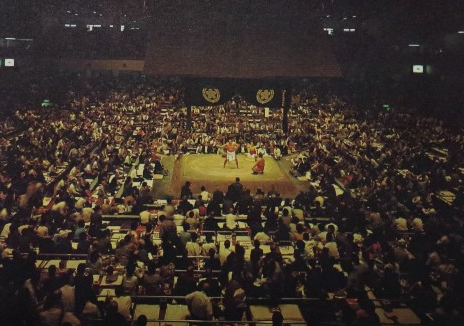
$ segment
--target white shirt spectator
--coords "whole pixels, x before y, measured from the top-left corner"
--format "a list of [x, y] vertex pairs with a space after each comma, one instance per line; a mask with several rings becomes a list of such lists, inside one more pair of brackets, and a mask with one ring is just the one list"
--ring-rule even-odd
[[310, 240], [306, 242], [305, 250], [306, 256], [307, 258], [311, 259], [315, 257], [314, 251], [315, 245], [316, 247], [316, 242], [314, 240]]
[[413, 219], [411, 225], [412, 223], [412, 228], [416, 231], [422, 232], [424, 229], [423, 223], [422, 219], [421, 219], [417, 217]]
[[64, 285], [64, 286], [60, 288], [61, 294], [61, 301], [64, 312], [74, 312], [75, 308], [75, 289], [73, 286], [69, 285]]
[[401, 231], [408, 231], [407, 220], [405, 218], [401, 217], [398, 218], [394, 220], [394, 225], [396, 229], [396, 230]]
[[200, 256], [201, 254], [201, 248], [198, 243], [190, 241], [185, 245], [185, 247], [188, 253], [188, 256]]
[[21, 232], [25, 229], [29, 228], [29, 225], [28, 224], [24, 224], [18, 227], [18, 231], [21, 235], [23, 233]]
[[258, 240], [261, 243], [265, 243], [271, 239], [265, 232], [257, 232], [257, 233], [254, 238], [254, 240]]
[[217, 252], [217, 248], [215, 244], [213, 243], [203, 243], [201, 247], [202, 251], [202, 255], [206, 255], [205, 256], [209, 255], [209, 250], [212, 249], [214, 249], [216, 253]]
[[203, 191], [200, 193], [202, 200], [207, 201], [209, 200], [209, 195], [208, 191], [204, 190], [206, 191]]
[[78, 209], [82, 209], [84, 206], [86, 202], [86, 199], [82, 197], [80, 197], [77, 201], [75, 205], [75, 208]]
[[185, 217], [183, 215], [179, 214], [174, 214], [174, 222], [176, 225], [177, 226], [181, 226], [183, 223], [185, 219]]
[[0, 213], [0, 220], [6, 220], [8, 216], [8, 212], [6, 208], [3, 208]]
[[324, 205], [324, 198], [321, 196], [317, 196], [314, 201], [320, 202], [319, 203], [322, 208]]
[[212, 304], [210, 298], [206, 296], [205, 292], [200, 291], [196, 291], [189, 294], [185, 298], [187, 303], [189, 307], [190, 312], [194, 315], [194, 318], [209, 319], [213, 315]]
[[327, 248], [328, 248], [330, 257], [339, 258], [339, 254], [338, 247], [336, 243], [337, 242], [332, 241], [327, 243], [326, 243], [324, 247]]
[[219, 253], [219, 257], [221, 265], [224, 265], [225, 261], [226, 263], [227, 258], [231, 252], [232, 251], [226, 248], [222, 248]]
[[81, 324], [80, 320], [71, 312], [65, 312], [63, 316], [63, 318], [61, 322], [62, 325], [66, 323], [68, 323], [72, 326], [80, 326]]
[[0, 235], [0, 237], [5, 238], [5, 239], [9, 236], [10, 232], [11, 223], [6, 223], [8, 224], [5, 224]]
[[40, 225], [39, 227], [38, 225], [36, 232], [38, 237], [43, 238], [47, 236], [48, 236], [48, 227], [44, 226], [45, 225]]
[[130, 296], [120, 296], [118, 297], [114, 297], [113, 300], [114, 301], [118, 304], [118, 311], [122, 316], [126, 318], [126, 320], [131, 320], [131, 313], [132, 301]]
[[338, 226], [336, 224], [332, 223], [328, 223], [325, 227], [325, 230], [328, 230], [329, 225], [332, 225], [334, 228], [335, 233], [339, 232], [338, 231]]
[[62, 309], [58, 307], [51, 307], [50, 309], [40, 312], [39, 317], [41, 324], [45, 325], [54, 326], [59, 326], [61, 322], [62, 313]]
[[90, 222], [90, 218], [94, 211], [92, 208], [88, 207], [83, 207], [81, 215], [82, 215], [82, 219], [86, 222]]
[[236, 216], [233, 214], [228, 214], [226, 217], [226, 219], [225, 226], [229, 228], [230, 229], [235, 229], [236, 227]]
[[299, 209], [293, 209], [293, 216], [295, 216], [300, 221], [304, 221], [304, 214], [303, 210]]
[[150, 218], [150, 212], [146, 211], [142, 211], [139, 215], [141, 219], [141, 224], [147, 224], [149, 222]]
[[327, 231], [323, 231], [317, 234], [317, 235], [319, 239], [325, 241], [327, 237]]

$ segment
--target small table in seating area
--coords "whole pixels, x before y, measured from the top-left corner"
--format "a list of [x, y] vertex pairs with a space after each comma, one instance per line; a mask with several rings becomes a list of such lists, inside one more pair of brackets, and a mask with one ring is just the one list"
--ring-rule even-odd
[[67, 260], [52, 259], [50, 260], [41, 260], [41, 262], [38, 266], [38, 268], [47, 269], [52, 265], [55, 265], [58, 269], [60, 265], [60, 261], [65, 263], [65, 268], [68, 269], [76, 270], [79, 264], [84, 263], [85, 265], [86, 261], [86, 260], [81, 259], [75, 260], [71, 259]]
[[167, 306], [165, 315], [164, 320], [167, 320], [166, 325], [185, 326], [189, 325], [188, 324], [187, 322], [169, 322], [169, 320], [185, 320], [190, 314], [187, 305], [168, 304]]
[[[298, 305], [292, 304], [282, 304], [278, 306], [282, 314], [284, 320], [284, 324], [291, 325], [303, 325], [306, 323], [299, 309]], [[272, 316], [273, 312], [271, 310], [268, 306], [260, 305], [250, 305], [250, 316], [252, 321], [256, 321], [256, 326], [260, 325], [264, 326], [270, 324], [260, 324], [259, 321], [272, 321]]]
[[[250, 237], [246, 237], [236, 236], [236, 240], [245, 250], [245, 259], [249, 261], [250, 259], [251, 250], [254, 248], [253, 243]], [[280, 252], [284, 258], [287, 257], [293, 256], [294, 252], [294, 247], [290, 245], [283, 245], [279, 246]], [[270, 245], [265, 245], [261, 244], [259, 248], [263, 250], [263, 254], [267, 254], [271, 252]], [[218, 241], [219, 245], [219, 251], [224, 250], [224, 241]], [[230, 250], [234, 252], [235, 248], [231, 242]]]
[[[107, 275], [101, 275], [103, 276], [95, 275], [93, 276], [99, 276], [98, 281], [99, 286], [102, 288], [114, 288], [118, 286], [122, 285], [123, 278], [123, 274], [119, 274], [116, 280], [116, 281], [109, 283], [106, 281], [107, 277]], [[95, 282], [94, 283], [95, 285]]]
[[420, 325], [421, 323], [419, 318], [411, 309], [407, 308], [393, 308], [391, 312], [386, 312], [383, 308], [379, 307], [375, 309], [375, 311], [379, 318], [382, 325], [394, 324], [395, 325]]
[[437, 195], [437, 199], [438, 198], [448, 205], [452, 205], [456, 197], [456, 195], [452, 192], [444, 190], [445, 191], [439, 191]]
[[[134, 320], [136, 320], [140, 315], [144, 315], [146, 316], [148, 320], [159, 320], [160, 318], [160, 307], [159, 305], [149, 304], [136, 304], [135, 307], [134, 316]], [[147, 326], [158, 326], [160, 322], [149, 322], [148, 321]]]

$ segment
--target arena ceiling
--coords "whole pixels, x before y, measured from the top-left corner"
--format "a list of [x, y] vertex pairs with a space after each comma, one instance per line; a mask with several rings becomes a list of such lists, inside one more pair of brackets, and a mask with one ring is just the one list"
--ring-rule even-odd
[[161, 0], [153, 8], [151, 34], [147, 48], [144, 72], [149, 75], [218, 78], [276, 78], [342, 77], [340, 68], [330, 46], [328, 38], [324, 34], [319, 20], [315, 19], [315, 7], [308, 1], [264, 1], [222, 0], [210, 1], [206, 0], [170, 1]]

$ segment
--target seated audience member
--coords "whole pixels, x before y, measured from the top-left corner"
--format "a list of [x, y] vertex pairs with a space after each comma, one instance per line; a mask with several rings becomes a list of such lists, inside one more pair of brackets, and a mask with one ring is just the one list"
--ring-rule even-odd
[[206, 188], [205, 186], [201, 186], [201, 191], [200, 195], [202, 200], [206, 202], [208, 202], [210, 198], [208, 197], [210, 196], [208, 192], [207, 190], [206, 192]]
[[[203, 109], [192, 116], [192, 131], [187, 131], [186, 114], [172, 108], [183, 105], [184, 90], [174, 81], [92, 79], [78, 80], [79, 90], [69, 76], [22, 86], [36, 95], [60, 81], [57, 90], [63, 97], [63, 104], [44, 110], [31, 104], [28, 97], [13, 96], [12, 110], [0, 118], [0, 155], [3, 163], [0, 175], [0, 325], [80, 325], [97, 318], [104, 325], [127, 325], [131, 317], [130, 295], [186, 295], [192, 319], [210, 320], [213, 316], [231, 321], [240, 320], [246, 307], [245, 298], [269, 297], [276, 306], [282, 304], [281, 297], [324, 297], [327, 292], [356, 299], [355, 310], [335, 300], [330, 309], [301, 306], [301, 313], [319, 324], [338, 322], [349, 325], [379, 325], [377, 310], [365, 292], [367, 285], [378, 298], [392, 300], [413, 310], [425, 325], [431, 316], [437, 324], [462, 325], [462, 216], [464, 198], [459, 162], [463, 161], [464, 138], [448, 119], [439, 119], [424, 112], [419, 114], [406, 108], [384, 111], [356, 108], [349, 98], [342, 100], [324, 86], [325, 97], [318, 96], [317, 88], [292, 91], [293, 114], [288, 116], [289, 134], [281, 131], [282, 113], [275, 111], [257, 127], [244, 112], [262, 115], [262, 108], [250, 108], [243, 100]], [[252, 164], [254, 173], [264, 172], [264, 154], [291, 163], [291, 174], [307, 181], [308, 187], [294, 198], [282, 199], [289, 191], [279, 182], [266, 193], [261, 189], [252, 195], [248, 189], [257, 186], [238, 179], [230, 185], [218, 186], [210, 196], [203, 185], [192, 206], [193, 191], [188, 181], [182, 188], [180, 197], [166, 199], [166, 205], [155, 204], [151, 194], [163, 192], [163, 184], [156, 184], [153, 191], [137, 172], [151, 180], [153, 172], [166, 174], [159, 159], [159, 153], [178, 155], [196, 147], [201, 154], [218, 152], [224, 140], [238, 134], [239, 160], [248, 153], [260, 157]], [[41, 276], [37, 254], [84, 254], [86, 264], [79, 264], [72, 278], [71, 259], [50, 265], [48, 273]], [[110, 285], [122, 280], [115, 297], [105, 308], [96, 298], [96, 275]], [[113, 217], [107, 229], [102, 216], [115, 213], [139, 215], [140, 220], [129, 225]], [[198, 270], [204, 270], [197, 292], [197, 275], [189, 255], [200, 256]], [[217, 310], [210, 297], [223, 296], [225, 312]], [[283, 316], [275, 311], [272, 324], [283, 325]], [[250, 231], [249, 240], [238, 240], [243, 228]], [[216, 235], [221, 218], [227, 234]], [[131, 167], [137, 160], [142, 163], [143, 172]], [[4, 136], [12, 127], [18, 129], [12, 136]], [[145, 325], [148, 319], [139, 317], [136, 324]], [[446, 162], [436, 157], [441, 152], [446, 153]], [[449, 192], [455, 195], [453, 202], [444, 197]]]
[[224, 243], [224, 248], [221, 248], [219, 252], [219, 257], [221, 265], [224, 265], [228, 257], [231, 253], [230, 246], [230, 242], [229, 240], [225, 240]]
[[124, 290], [121, 285], [115, 288], [115, 295], [116, 296], [112, 297], [112, 301], [117, 303], [117, 309], [118, 313], [122, 315], [129, 322], [132, 318], [132, 300], [130, 296], [125, 294]]
[[190, 319], [207, 320], [212, 320], [213, 316], [213, 308], [211, 300], [205, 293], [209, 286], [209, 283], [203, 283], [201, 289], [192, 293], [188, 294], [185, 298], [187, 303], [190, 314]]
[[183, 231], [179, 233], [179, 237], [181, 241], [184, 246], [190, 241], [191, 241], [192, 235], [192, 234], [193, 233], [189, 232], [190, 228], [190, 224], [189, 224], [185, 222], [182, 225]]
[[98, 275], [102, 273], [103, 271], [103, 262], [99, 252], [95, 250], [90, 253], [89, 258], [87, 262], [87, 266], [88, 272], [94, 275]]
[[200, 256], [201, 254], [201, 248], [199, 244], [197, 242], [198, 235], [196, 233], [192, 233], [191, 238], [191, 239], [185, 246], [186, 249], [188, 253], [188, 256]]
[[216, 250], [212, 248], [210, 248], [208, 252], [209, 259], [206, 260], [205, 265], [205, 269], [218, 270], [222, 269], [221, 268], [221, 263], [219, 259], [219, 258], [216, 257]]
[[159, 272], [156, 267], [156, 263], [152, 261], [148, 263], [147, 267], [147, 271], [143, 276], [141, 283], [144, 289], [144, 293], [147, 295], [161, 295], [163, 292], [162, 286], [163, 284], [161, 276]]
[[252, 168], [252, 173], [255, 174], [263, 174], [264, 172], [265, 163], [265, 159], [263, 158], [263, 154], [260, 153], [258, 156], [258, 158], [255, 164]]
[[126, 268], [126, 273], [123, 277], [122, 283], [122, 287], [125, 294], [131, 295], [135, 295], [138, 292], [139, 280], [138, 276], [136, 274], [136, 266], [133, 264], [128, 264]]
[[185, 197], [189, 199], [191, 199], [193, 196], [193, 194], [190, 188], [191, 183], [188, 180], [182, 187], [180, 197]]

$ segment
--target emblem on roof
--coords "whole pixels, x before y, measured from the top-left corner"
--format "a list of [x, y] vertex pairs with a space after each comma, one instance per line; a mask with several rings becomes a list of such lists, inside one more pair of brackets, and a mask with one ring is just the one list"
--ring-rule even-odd
[[269, 102], [273, 99], [274, 95], [274, 90], [270, 89], [259, 89], [257, 92], [256, 97], [257, 101], [262, 104], [268, 103]]
[[215, 103], [219, 101], [220, 97], [220, 93], [219, 89], [215, 88], [203, 88], [202, 93], [205, 100], [211, 103]]

